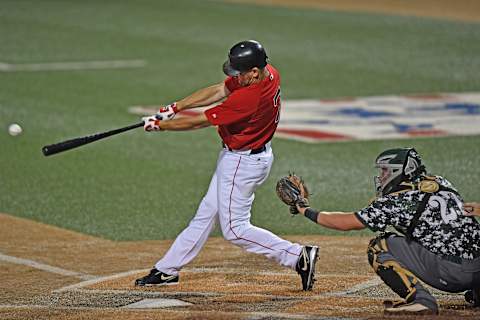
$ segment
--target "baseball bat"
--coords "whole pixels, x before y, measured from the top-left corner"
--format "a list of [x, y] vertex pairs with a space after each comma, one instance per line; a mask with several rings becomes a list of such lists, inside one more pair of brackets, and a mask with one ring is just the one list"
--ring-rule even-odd
[[44, 146], [42, 149], [44, 156], [48, 156], [62, 152], [82, 146], [93, 142], [102, 139], [127, 131], [144, 126], [144, 121], [138, 123], [124, 127], [94, 134], [69, 140], [64, 141], [54, 144]]

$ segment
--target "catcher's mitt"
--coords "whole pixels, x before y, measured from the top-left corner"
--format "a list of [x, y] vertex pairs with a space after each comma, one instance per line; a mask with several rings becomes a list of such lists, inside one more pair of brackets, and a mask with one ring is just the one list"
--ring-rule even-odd
[[290, 214], [297, 214], [299, 213], [296, 206], [297, 205], [301, 207], [308, 207], [309, 205], [308, 196], [309, 198], [309, 192], [307, 187], [304, 182], [300, 177], [292, 173], [287, 176], [281, 178], [277, 183], [276, 188], [276, 192], [279, 198], [286, 204], [290, 207]]

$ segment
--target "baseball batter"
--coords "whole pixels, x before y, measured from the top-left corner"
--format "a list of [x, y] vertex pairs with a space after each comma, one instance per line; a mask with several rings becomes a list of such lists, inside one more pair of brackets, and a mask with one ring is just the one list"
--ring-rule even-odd
[[[218, 219], [224, 238], [234, 244], [254, 253], [261, 254], [286, 267], [296, 270], [301, 276], [303, 290], [312, 290], [315, 268], [318, 250], [318, 246], [305, 246], [287, 241], [266, 230], [254, 226], [250, 223], [251, 211], [255, 190], [267, 179], [274, 157], [272, 152], [271, 141], [279, 121], [281, 106], [280, 76], [278, 71], [267, 62], [267, 55], [262, 45], [254, 40], [239, 42], [230, 49], [228, 59], [223, 66], [223, 71], [228, 77], [220, 83], [199, 90], [187, 97], [160, 109], [158, 113], [152, 116], [143, 118], [145, 131], [180, 130], [187, 130], [216, 125], [224, 146], [218, 157], [217, 165], [207, 192], [190, 224], [178, 236], [164, 257], [157, 262], [149, 274], [135, 281], [136, 286], [170, 285], [178, 283], [180, 270], [199, 254]], [[176, 113], [187, 109], [208, 106], [216, 102], [220, 103], [197, 116], [174, 119]]]
[[[423, 287], [420, 280], [440, 290], [450, 292], [465, 292], [465, 299], [475, 307], [480, 307], [480, 224], [474, 217], [477, 204], [472, 203], [464, 207], [463, 199], [453, 185], [442, 176], [428, 176], [419, 154], [412, 148], [398, 148], [384, 151], [376, 158], [375, 165], [381, 172], [376, 178], [377, 198], [368, 206], [356, 212], [332, 212], [320, 211], [310, 208], [306, 199], [295, 199], [296, 209], [304, 216], [325, 227], [340, 230], [355, 230], [367, 227], [373, 231], [384, 232], [370, 242], [367, 253], [369, 262], [376, 273], [402, 300], [385, 302], [385, 313], [394, 314], [406, 313], [419, 314], [438, 314], [438, 305], [435, 298]], [[281, 185], [279, 194], [284, 202], [291, 206], [289, 189], [293, 184]], [[301, 194], [301, 189], [293, 190], [293, 196]], [[385, 232], [388, 227], [394, 228], [396, 232]], [[287, 195], [282, 198], [285, 190]]]

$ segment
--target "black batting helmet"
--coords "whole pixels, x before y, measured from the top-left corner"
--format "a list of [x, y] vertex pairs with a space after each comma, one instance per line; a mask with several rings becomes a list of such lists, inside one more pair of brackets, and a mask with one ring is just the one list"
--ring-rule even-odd
[[236, 76], [241, 73], [249, 70], [255, 67], [262, 68], [266, 67], [267, 61], [267, 56], [265, 51], [262, 45], [258, 42], [254, 40], [246, 40], [248, 41], [243, 41], [236, 44], [230, 49], [227, 61], [223, 65], [223, 71], [226, 75], [231, 76]]

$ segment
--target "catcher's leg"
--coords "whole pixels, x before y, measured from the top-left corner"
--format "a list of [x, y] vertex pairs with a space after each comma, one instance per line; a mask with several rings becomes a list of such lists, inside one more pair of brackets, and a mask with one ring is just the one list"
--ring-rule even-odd
[[[434, 297], [424, 289], [416, 276], [409, 270], [404, 267], [389, 251], [387, 241], [388, 235], [383, 235], [371, 240], [368, 247], [368, 259], [370, 264], [378, 275], [384, 282], [388, 286], [396, 293], [406, 301], [402, 304], [408, 309], [412, 305], [419, 304], [429, 309], [425, 311], [438, 312], [438, 307]], [[397, 305], [393, 304], [386, 304], [387, 309], [396, 308], [400, 309], [404, 307]]]
[[468, 290], [466, 291], [464, 295], [465, 296], [465, 300], [469, 303], [474, 307], [476, 308], [480, 308], [480, 288], [474, 288], [476, 289]]
[[470, 303], [473, 307], [480, 308], [480, 267], [479, 267], [477, 272], [473, 273], [472, 289], [465, 292], [465, 300]]

